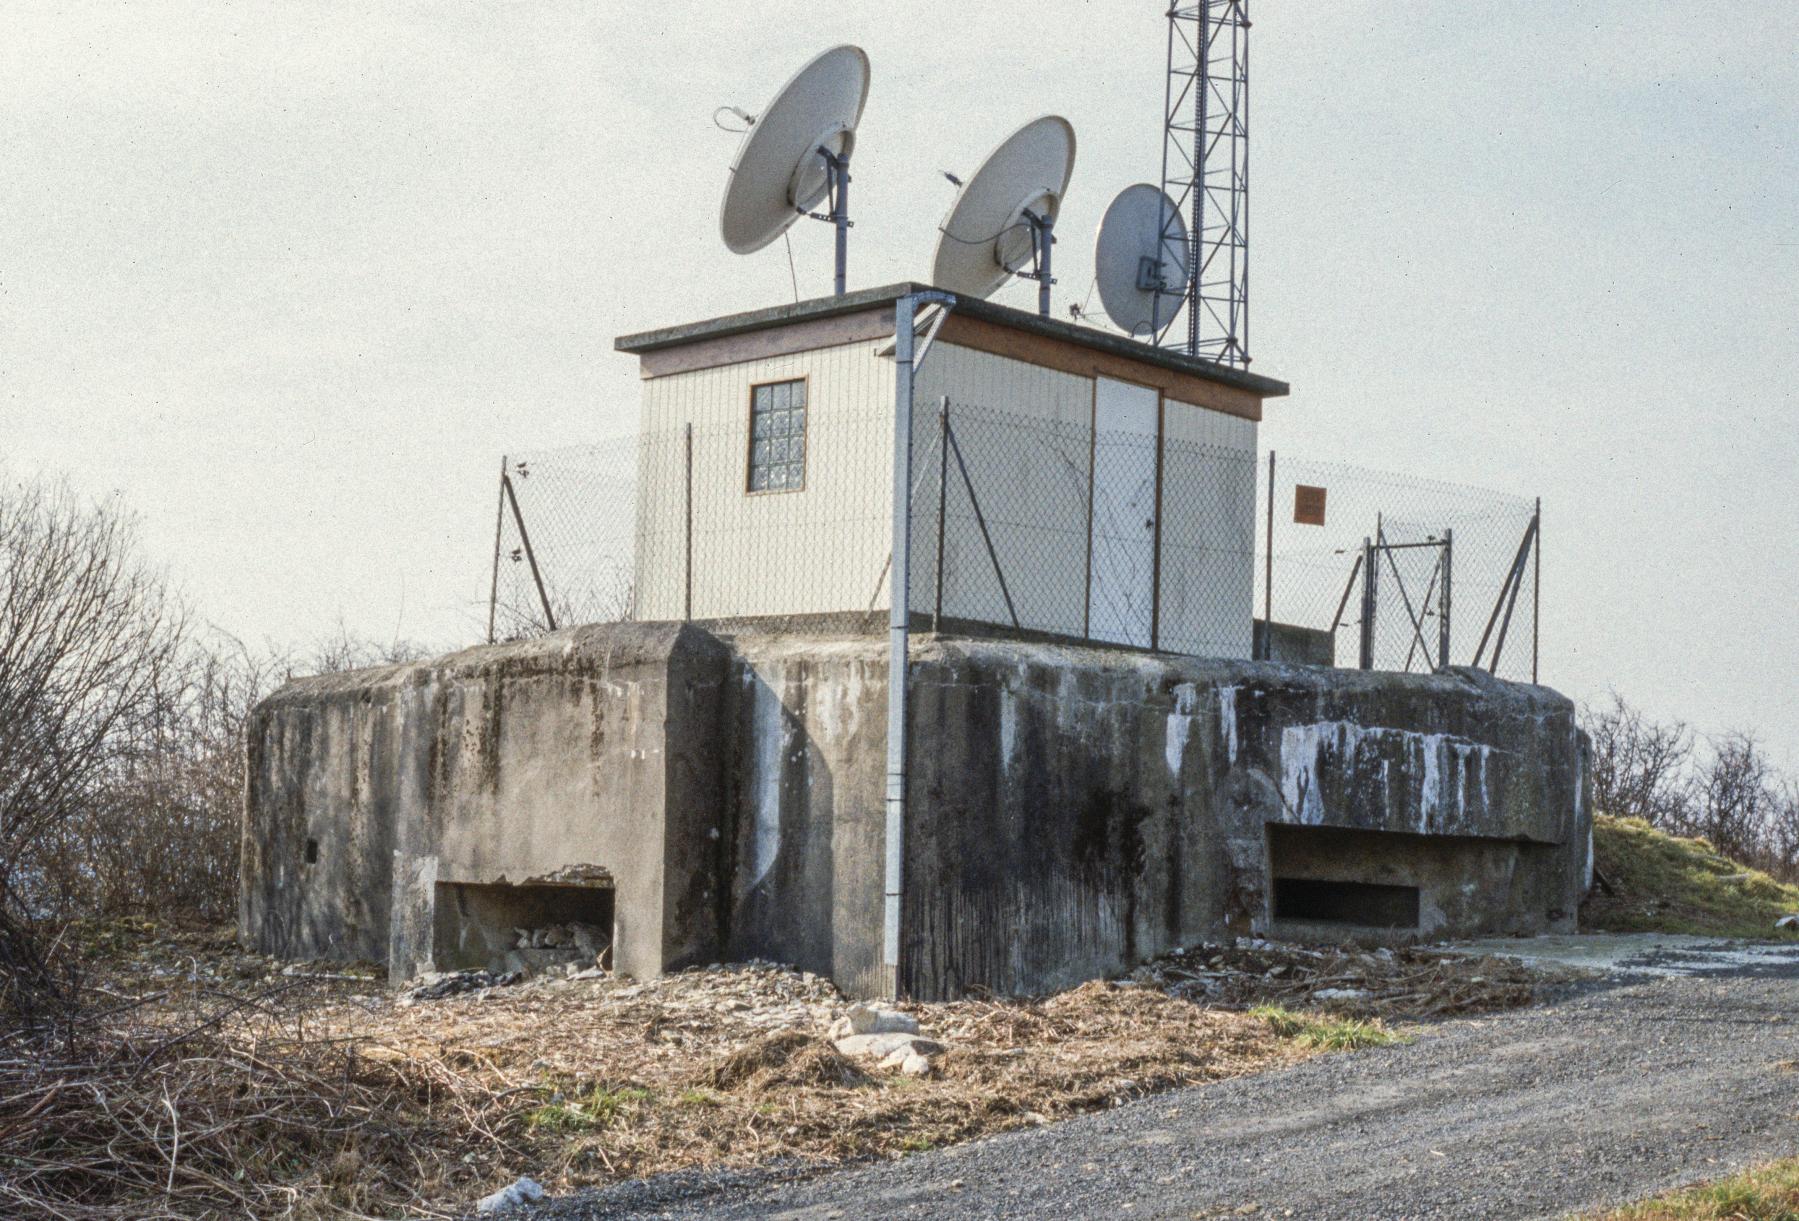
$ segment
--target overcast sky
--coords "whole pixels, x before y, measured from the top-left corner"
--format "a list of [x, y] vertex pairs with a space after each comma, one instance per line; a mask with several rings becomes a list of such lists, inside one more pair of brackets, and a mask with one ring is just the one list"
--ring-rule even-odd
[[[306, 642], [331, 628], [465, 644], [481, 624], [499, 454], [582, 441], [628, 429], [638, 403], [634, 361], [610, 350], [615, 334], [777, 303], [791, 297], [782, 247], [731, 257], [716, 237], [717, 200], [736, 139], [712, 126], [721, 103], [753, 109], [816, 49], [850, 40], [870, 51], [874, 81], [857, 151], [853, 286], [923, 277], [949, 190], [936, 169], [970, 170], [997, 139], [1036, 113], [1064, 113], [1079, 131], [1079, 158], [1060, 228], [1058, 310], [1088, 289], [1091, 231], [1112, 193], [1159, 173], [1162, 1], [779, 3], [55, 4], [8, 0], [0, 8], [0, 459], [17, 474], [59, 469], [88, 491], [120, 490], [145, 519], [150, 542], [211, 620], [250, 638]], [[1799, 278], [1799, 6], [1786, 2], [1260, 3], [1253, 10], [1253, 351], [1257, 370], [1292, 382], [1292, 398], [1271, 403], [1263, 439], [1289, 454], [1360, 462], [1544, 497], [1544, 680], [1582, 699], [1614, 686], [1658, 715], [1759, 730], [1789, 764], [1799, 764], [1799, 542], [1795, 542]], [[793, 241], [806, 295], [829, 289], [829, 229], [802, 223]], [[1035, 289], [1016, 284], [999, 299], [1026, 306]]]

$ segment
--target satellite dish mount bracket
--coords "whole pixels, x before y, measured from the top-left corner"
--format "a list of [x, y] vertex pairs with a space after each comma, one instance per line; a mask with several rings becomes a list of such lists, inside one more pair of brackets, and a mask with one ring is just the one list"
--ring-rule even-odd
[[849, 151], [835, 152], [826, 144], [821, 143], [816, 150], [826, 166], [828, 213], [799, 211], [810, 218], [831, 223], [836, 227], [834, 295], [842, 296], [846, 293], [847, 248], [848, 230], [854, 225], [849, 218], [848, 205], [849, 186], [851, 179], [849, 172]]
[[1050, 297], [1051, 288], [1056, 282], [1052, 274], [1052, 250], [1055, 243], [1053, 218], [1026, 207], [1018, 215], [1030, 227], [1032, 244], [1032, 270], [1014, 272], [1019, 278], [1035, 280], [1039, 285], [1039, 314], [1047, 318], [1051, 312]]

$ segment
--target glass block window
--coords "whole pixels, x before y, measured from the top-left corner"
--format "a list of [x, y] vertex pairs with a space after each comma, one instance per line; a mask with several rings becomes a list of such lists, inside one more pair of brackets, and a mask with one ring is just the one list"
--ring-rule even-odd
[[800, 380], [754, 386], [752, 397], [748, 490], [752, 492], [798, 490], [805, 485], [807, 382]]

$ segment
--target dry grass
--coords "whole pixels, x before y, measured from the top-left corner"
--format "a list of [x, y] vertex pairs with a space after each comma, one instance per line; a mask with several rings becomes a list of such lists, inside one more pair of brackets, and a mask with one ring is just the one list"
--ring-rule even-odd
[[[845, 1004], [828, 982], [767, 965], [691, 972], [641, 984], [627, 980], [543, 981], [404, 1006], [364, 973], [317, 965], [314, 979], [231, 949], [216, 936], [167, 938], [141, 927], [92, 932], [88, 942], [112, 957], [93, 999], [111, 1007], [89, 1020], [73, 1050], [5, 1041], [0, 1054], [0, 1213], [71, 1218], [458, 1215], [478, 1197], [527, 1173], [555, 1191], [696, 1166], [749, 1166], [775, 1158], [823, 1162], [900, 1155], [1022, 1125], [1040, 1124], [1162, 1090], [1268, 1069], [1326, 1050], [1389, 1041], [1384, 1025], [1343, 1014], [1242, 1011], [1249, 1003], [1346, 975], [1342, 957], [1263, 948], [1239, 963], [1244, 1006], [1231, 1009], [1170, 993], [1169, 983], [1089, 984], [1040, 1001], [978, 1000], [908, 1007], [931, 1037], [949, 1046], [932, 1077], [914, 1080], [838, 1054], [823, 1033]], [[1449, 965], [1386, 957], [1387, 983], [1369, 988], [1431, 1008], [1427, 978], [1463, 1007], [1481, 987], [1477, 966], [1445, 986]], [[1507, 981], [1488, 1000], [1516, 1004], [1516, 984]], [[1190, 954], [1183, 983], [1207, 968]]]
[[1725, 1179], [1688, 1188], [1616, 1210], [1593, 1214], [1592, 1221], [1799, 1221], [1799, 1158], [1761, 1165]]
[[1621, 819], [1599, 814], [1594, 823], [1595, 854], [1599, 868], [1618, 893], [1608, 896], [1597, 889], [1581, 911], [1582, 928], [1618, 932], [1662, 932], [1770, 940], [1794, 938], [1798, 933], [1773, 928], [1778, 917], [1799, 911], [1799, 886], [1788, 885], [1720, 854], [1706, 841], [1669, 836], [1639, 819]]

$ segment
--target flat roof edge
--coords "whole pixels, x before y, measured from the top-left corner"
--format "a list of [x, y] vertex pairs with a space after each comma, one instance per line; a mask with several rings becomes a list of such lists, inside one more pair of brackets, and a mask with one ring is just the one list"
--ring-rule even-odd
[[[1155, 347], [1127, 337], [975, 298], [956, 296], [955, 312], [1026, 332], [1048, 336], [1245, 390], [1264, 398], [1285, 397], [1291, 390], [1286, 382]], [[817, 298], [781, 306], [619, 336], [613, 344], [617, 351], [638, 354], [785, 325], [863, 312], [890, 305], [909, 294], [939, 290], [914, 282], [902, 282], [831, 297]]]

